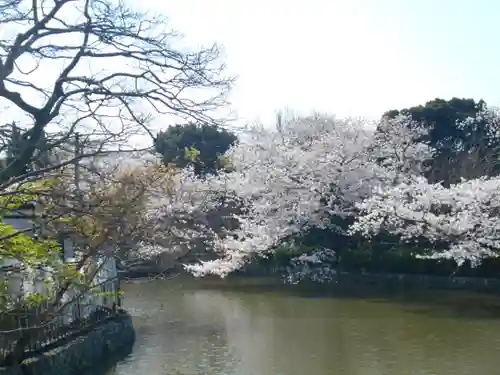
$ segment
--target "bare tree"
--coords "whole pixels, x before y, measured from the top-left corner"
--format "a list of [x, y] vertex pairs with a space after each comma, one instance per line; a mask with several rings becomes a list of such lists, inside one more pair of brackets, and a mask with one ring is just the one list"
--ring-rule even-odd
[[[0, 153], [4, 153], [13, 134], [13, 121], [22, 129], [14, 156], [0, 168], [0, 197], [12, 194], [36, 196], [43, 201], [44, 219], [50, 236], [66, 228], [76, 241], [79, 254], [75, 270], [90, 270], [104, 251], [109, 250], [109, 256], [115, 256], [117, 248], [125, 246], [132, 236], [140, 239], [146, 227], [139, 211], [147, 188], [164, 177], [151, 170], [138, 178], [137, 173], [104, 173], [83, 160], [109, 151], [132, 150], [127, 140], [139, 134], [154, 137], [150, 121], [160, 115], [179, 117], [189, 121], [216, 124], [221, 123], [214, 111], [225, 104], [225, 96], [233, 81], [224, 75], [224, 65], [220, 60], [220, 51], [217, 45], [192, 51], [182, 46], [179, 35], [168, 29], [166, 17], [133, 11], [120, 0], [5, 0], [0, 2], [0, 108], [10, 118], [0, 119], [6, 126], [0, 126]], [[47, 312], [54, 315], [64, 308], [63, 296], [74, 284], [74, 278], [65, 278], [51, 297]], [[24, 188], [26, 180], [42, 178], [61, 181], [54, 189], [37, 192], [31, 188]], [[43, 154], [54, 154], [50, 165], [40, 166], [36, 162]], [[0, 239], [1, 244], [23, 233], [5, 231], [6, 235]], [[30, 333], [18, 339], [15, 352], [22, 349]], [[68, 216], [72, 219], [68, 222], [57, 220]], [[36, 168], [27, 171], [26, 167], [35, 164]], [[81, 171], [89, 174], [74, 178]], [[42, 324], [49, 316], [40, 318]]]
[[153, 235], [150, 231], [150, 224], [144, 215], [145, 207], [152, 191], [166, 195], [170, 194], [170, 186], [175, 172], [169, 168], [162, 166], [158, 163], [134, 166], [119, 164], [103, 166], [99, 169], [95, 168], [84, 169], [80, 189], [75, 191], [71, 173], [66, 176], [62, 175], [43, 204], [45, 218], [65, 218], [61, 221], [50, 220], [47, 228], [54, 236], [63, 231], [73, 238], [75, 255], [81, 264], [81, 268], [94, 261], [101, 256], [115, 256], [127, 255], [127, 251], [136, 244]]
[[[16, 159], [0, 171], [0, 181], [12, 181], [20, 178], [26, 165], [32, 163], [44, 132], [55, 127], [60, 135], [52, 137], [45, 147], [50, 149], [68, 141], [77, 131], [83, 134], [104, 136], [108, 142], [123, 142], [124, 138], [140, 133], [153, 135], [147, 123], [155, 115], [171, 115], [192, 121], [212, 124], [221, 122], [213, 116], [214, 110], [225, 104], [225, 95], [230, 88], [233, 79], [224, 76], [224, 64], [220, 62], [220, 51], [217, 45], [194, 51], [186, 50], [179, 45], [180, 36], [167, 28], [168, 23], [165, 17], [133, 11], [120, 0], [4, 0], [0, 5], [0, 21], [3, 38], [0, 42], [0, 103], [11, 109], [15, 109], [22, 115], [21, 126], [26, 129], [24, 146]], [[1, 128], [0, 133], [8, 133]]]
[[[15, 344], [9, 357], [11, 361], [19, 361], [26, 345], [32, 337], [36, 337], [47, 324], [57, 317], [63, 316], [71, 305], [92, 293], [100, 281], [99, 274], [110, 258], [121, 258], [137, 244], [152, 234], [150, 230], [151, 225], [144, 214], [145, 205], [150, 196], [151, 191], [168, 195], [175, 171], [161, 165], [160, 161], [135, 166], [116, 162], [117, 155], [109, 157], [111, 163], [101, 160], [93, 164], [101, 164], [100, 168], [94, 168], [87, 163], [81, 174], [80, 189], [75, 189], [75, 181], [70, 164], [52, 175], [49, 183], [42, 187], [36, 195], [40, 204], [39, 215], [42, 219], [42, 229], [39, 238], [39, 244], [21, 231], [11, 230], [18, 242], [20, 237], [24, 242], [10, 251], [8, 246], [0, 254], [0, 258], [13, 254], [23, 265], [34, 264], [45, 272], [47, 290], [39, 298], [35, 305], [38, 312], [33, 318], [32, 326], [15, 334]], [[29, 305], [33, 295], [21, 295], [13, 300], [7, 292], [2, 293], [2, 277], [0, 272], [0, 327], [10, 321], [8, 318], [17, 311], [22, 311]], [[53, 249], [48, 247], [50, 239], [65, 237], [70, 242], [74, 260], [70, 262], [55, 255], [62, 250], [56, 243]], [[23, 243], [27, 246], [39, 246], [35, 249], [28, 249], [24, 254]], [[22, 185], [13, 190], [21, 196]], [[0, 239], [3, 245], [8, 245], [7, 239]], [[7, 279], [3, 280], [8, 287], [11, 280]], [[8, 302], [2, 304], [2, 297]], [[0, 212], [6, 210], [0, 206]]]

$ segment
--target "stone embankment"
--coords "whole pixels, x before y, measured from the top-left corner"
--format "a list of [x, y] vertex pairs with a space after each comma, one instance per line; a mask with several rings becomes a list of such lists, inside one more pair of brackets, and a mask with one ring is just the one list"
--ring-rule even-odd
[[131, 352], [135, 338], [135, 333], [131, 317], [127, 312], [121, 310], [118, 314], [107, 319], [91, 329], [69, 340], [65, 340], [47, 350], [43, 351], [32, 357], [25, 359], [20, 365], [7, 367], [0, 367], [0, 375], [80, 375], [85, 372], [92, 371], [96, 368], [109, 363], [113, 359], [117, 360]]

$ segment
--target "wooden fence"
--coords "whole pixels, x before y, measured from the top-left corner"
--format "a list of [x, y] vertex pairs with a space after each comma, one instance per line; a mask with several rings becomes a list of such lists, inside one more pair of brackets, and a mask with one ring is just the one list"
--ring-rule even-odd
[[92, 290], [76, 297], [54, 312], [49, 302], [42, 303], [35, 308], [19, 310], [13, 310], [0, 314], [0, 367], [15, 364], [41, 351], [49, 349], [64, 340], [81, 334], [92, 327], [109, 318], [117, 313], [117, 309], [121, 304], [121, 300], [118, 276], [94, 286]]

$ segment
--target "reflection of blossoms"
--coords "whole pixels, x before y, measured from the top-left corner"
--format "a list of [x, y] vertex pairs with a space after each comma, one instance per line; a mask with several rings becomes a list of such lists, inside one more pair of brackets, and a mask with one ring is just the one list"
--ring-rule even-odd
[[283, 278], [286, 283], [295, 284], [305, 281], [310, 281], [320, 283], [329, 283], [334, 281], [337, 274], [337, 272], [333, 267], [335, 260], [335, 253], [333, 250], [325, 248], [320, 248], [300, 255], [291, 259], [290, 264], [284, 268]]

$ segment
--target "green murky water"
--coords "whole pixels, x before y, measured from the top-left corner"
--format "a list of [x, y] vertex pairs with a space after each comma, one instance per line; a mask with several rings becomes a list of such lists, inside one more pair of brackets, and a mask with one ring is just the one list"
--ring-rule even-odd
[[168, 281], [133, 282], [125, 285], [125, 305], [133, 315], [137, 333], [137, 341], [132, 355], [109, 371], [108, 375], [340, 375], [495, 375], [500, 374], [500, 299], [493, 296], [433, 293], [422, 296], [380, 296], [374, 295], [326, 296], [316, 292], [314, 296], [289, 288], [263, 289], [259, 287], [236, 288], [202, 287], [196, 283], [173, 279]]

